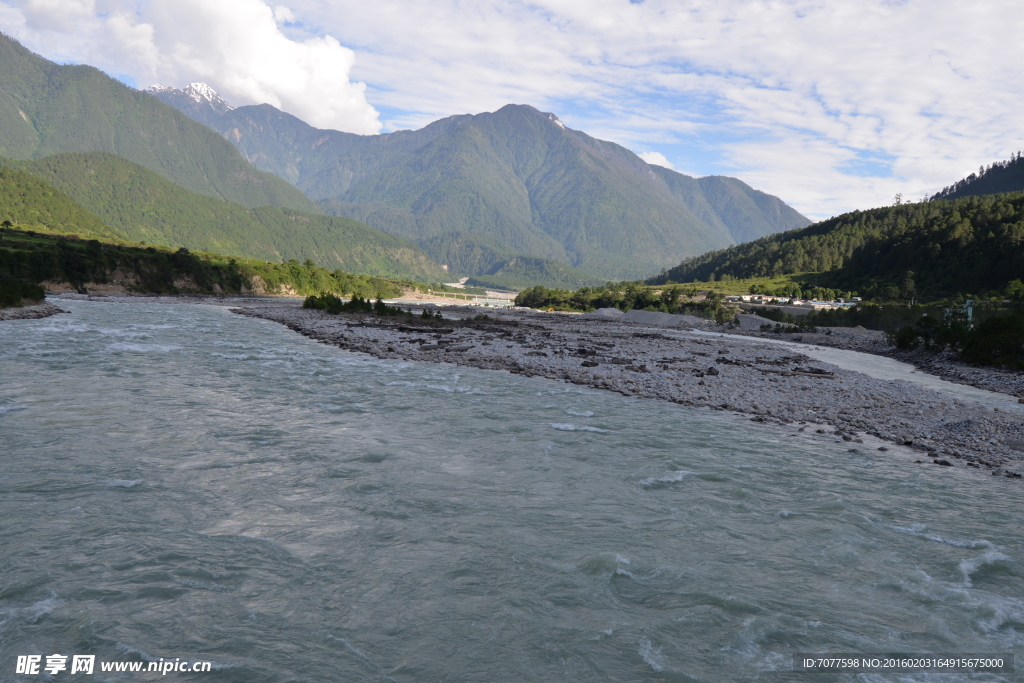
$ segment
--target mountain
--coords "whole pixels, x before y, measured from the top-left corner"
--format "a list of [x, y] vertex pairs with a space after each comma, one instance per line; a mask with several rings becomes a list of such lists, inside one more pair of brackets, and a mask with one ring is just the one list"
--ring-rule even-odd
[[469, 278], [465, 283], [470, 286], [489, 287], [504, 289], [522, 289], [539, 283], [545, 286], [562, 289], [577, 289], [581, 287], [602, 285], [606, 283], [588, 273], [559, 262], [524, 256], [517, 256], [503, 261], [481, 274]]
[[[183, 91], [163, 88], [150, 92], [226, 136], [252, 164], [292, 182], [331, 214], [349, 217], [416, 242], [459, 275], [479, 275], [510, 254], [560, 262], [589, 272], [599, 279], [641, 277], [693, 255], [784, 230], [805, 226], [810, 222], [779, 199], [757, 191], [733, 178], [715, 176], [698, 179], [647, 163], [623, 147], [566, 127], [556, 116], [525, 105], [508, 105], [493, 113], [451, 116], [418, 130], [366, 136], [316, 129], [268, 104], [221, 109]], [[473, 265], [487, 250], [497, 255], [486, 264]]]
[[961, 197], [1024, 191], [1024, 160], [1020, 151], [1008, 160], [994, 163], [987, 167], [981, 167], [978, 174], [973, 173], [956, 183], [945, 188], [930, 198], [931, 200], [944, 199], [952, 199]]
[[849, 213], [801, 229], [773, 235], [687, 260], [648, 283], [656, 284], [815, 273], [804, 278], [813, 285], [859, 291], [873, 298], [897, 298], [901, 290], [908, 300], [913, 293], [938, 298], [969, 292], [1003, 293], [1009, 283], [1024, 276], [1024, 193], [1019, 192], [908, 204]]
[[63, 152], [101, 151], [115, 154], [147, 168], [190, 191], [251, 207], [271, 205], [320, 213], [319, 208], [293, 186], [275, 176], [252, 168], [233, 146], [216, 133], [150, 95], [128, 87], [89, 66], [55, 64], [31, 52], [6, 35], [0, 35], [0, 155], [28, 160]]
[[308, 259], [326, 267], [371, 275], [437, 281], [448, 275], [416, 245], [352, 220], [267, 206], [252, 209], [185, 190], [148, 169], [111, 154], [92, 152], [59, 154], [29, 162], [0, 158], [0, 172], [10, 179], [0, 183], [0, 218], [20, 223], [45, 225], [53, 232], [123, 240], [268, 260]]
[[63, 234], [78, 234], [92, 238], [116, 239], [122, 237], [103, 223], [98, 217], [81, 206], [70, 197], [39, 178], [19, 170], [10, 168], [0, 168], [0, 220], [34, 226], [46, 226], [52, 231]]

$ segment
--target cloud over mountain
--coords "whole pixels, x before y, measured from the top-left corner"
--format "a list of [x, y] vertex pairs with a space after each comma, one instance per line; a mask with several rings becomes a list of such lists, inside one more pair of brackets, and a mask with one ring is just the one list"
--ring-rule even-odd
[[378, 130], [377, 106], [387, 129], [416, 128], [453, 113], [493, 110], [511, 101], [559, 112], [566, 124], [633, 149], [660, 153], [676, 166], [701, 175], [727, 173], [787, 199], [815, 218], [890, 202], [897, 192], [916, 199], [1024, 146], [1019, 113], [1024, 106], [1024, 90], [1009, 86], [1024, 77], [1024, 4], [946, 0], [594, 0], [584, 3], [567, 0], [482, 0], [469, 4], [460, 0], [344, 2], [309, 0], [228, 0], [218, 3], [191, 0], [0, 0], [0, 28], [48, 57], [96, 64], [143, 87], [158, 82], [181, 87], [192, 81], [208, 82], [235, 105], [266, 101], [317, 126], [364, 133]]
[[312, 35], [299, 40], [288, 35], [288, 24], [296, 22], [296, 14], [286, 6], [271, 7], [260, 0], [155, 0], [139, 4], [124, 0], [15, 0], [13, 4], [0, 5], [0, 26], [36, 50], [46, 49], [48, 56], [70, 61], [91, 63], [144, 87], [156, 82], [180, 86], [196, 81], [209, 83], [234, 104], [269, 103], [321, 127], [366, 134], [381, 130], [377, 112], [367, 101], [364, 84], [350, 80], [356, 54], [330, 35]]

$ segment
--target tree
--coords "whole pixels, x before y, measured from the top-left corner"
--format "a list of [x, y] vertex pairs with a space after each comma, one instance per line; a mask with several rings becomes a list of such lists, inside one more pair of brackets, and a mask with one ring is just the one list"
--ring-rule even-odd
[[1020, 279], [1016, 279], [1009, 282], [1006, 288], [1005, 293], [1005, 297], [1013, 301], [1024, 302], [1024, 283]]

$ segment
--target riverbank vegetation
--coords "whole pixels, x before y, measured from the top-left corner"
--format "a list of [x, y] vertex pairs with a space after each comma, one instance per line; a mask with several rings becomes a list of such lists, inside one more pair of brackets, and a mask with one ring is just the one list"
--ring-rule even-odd
[[912, 350], [920, 348], [926, 351], [939, 352], [948, 350], [957, 351], [962, 359], [972, 364], [1000, 366], [1015, 370], [1024, 370], [1024, 308], [988, 317], [976, 325], [969, 325], [959, 316], [940, 318], [930, 315], [923, 315], [913, 324], [890, 330], [887, 334], [889, 342], [902, 350]]
[[23, 280], [11, 280], [4, 282], [0, 282], [0, 308], [4, 308], [34, 304], [43, 300], [45, 296], [43, 288], [38, 285], [33, 284]]
[[585, 287], [574, 291], [548, 288], [537, 286], [520, 292], [515, 299], [515, 305], [548, 310], [586, 312], [601, 308], [616, 308], [623, 311], [637, 309], [698, 316], [723, 322], [733, 318], [739, 309], [727, 303], [724, 294], [719, 290], [701, 291], [694, 286], [675, 285], [658, 289], [635, 282], [611, 283], [597, 287]]
[[[346, 301], [330, 293], [323, 293], [318, 296], [314, 295], [308, 296], [303, 303], [303, 308], [322, 310], [334, 315], [350, 312], [363, 313], [371, 313], [381, 316], [392, 316], [403, 315], [411, 317], [412, 312], [388, 305], [379, 297], [374, 303], [357, 295]], [[426, 315], [426, 309], [423, 317], [432, 317]]]
[[405, 290], [423, 286], [416, 283], [328, 270], [308, 261], [303, 263], [293, 260], [283, 263], [237, 258], [211, 253], [192, 252], [183, 248], [175, 250], [150, 246], [131, 246], [69, 236], [38, 233], [9, 224], [0, 227], [0, 284], [7, 286], [17, 282], [54, 287], [62, 285], [84, 292], [90, 287], [105, 286], [123, 287], [126, 292], [142, 294], [209, 294], [306, 295], [323, 293], [368, 298], [388, 298], [401, 295]]

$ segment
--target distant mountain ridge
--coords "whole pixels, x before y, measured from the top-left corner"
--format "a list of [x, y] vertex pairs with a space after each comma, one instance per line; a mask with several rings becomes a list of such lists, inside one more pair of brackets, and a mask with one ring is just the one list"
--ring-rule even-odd
[[163, 88], [149, 92], [224, 135], [255, 166], [290, 181], [331, 214], [349, 217], [418, 243], [458, 275], [482, 275], [521, 255], [567, 264], [604, 280], [644, 277], [698, 254], [781, 231], [806, 226], [811, 222], [780, 200], [732, 178], [713, 176], [698, 179], [647, 163], [623, 147], [566, 127], [556, 116], [525, 105], [508, 105], [495, 112], [447, 117], [418, 130], [365, 136], [315, 128], [267, 104], [228, 109], [198, 92]]
[[20, 159], [39, 158], [63, 152], [108, 152], [137, 163], [190, 191], [251, 207], [272, 205], [319, 213], [320, 209], [292, 185], [271, 174], [257, 170], [217, 134], [150, 95], [128, 87], [87, 65], [58, 65], [29, 51], [9, 37], [0, 33], [0, 147], [0, 155]]

